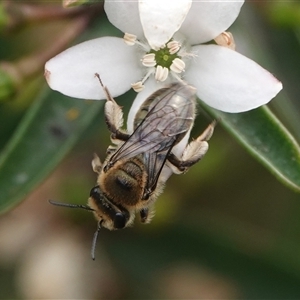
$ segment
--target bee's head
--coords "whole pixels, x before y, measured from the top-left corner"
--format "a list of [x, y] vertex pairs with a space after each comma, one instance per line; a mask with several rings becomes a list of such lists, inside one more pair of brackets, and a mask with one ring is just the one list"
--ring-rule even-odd
[[93, 187], [90, 192], [90, 196], [88, 202], [89, 206], [93, 209], [96, 219], [101, 222], [101, 226], [110, 230], [114, 230], [121, 229], [125, 228], [128, 223], [130, 216], [129, 212], [124, 208], [119, 205], [118, 206], [114, 204], [109, 200], [107, 198], [102, 192], [98, 185]]
[[[122, 229], [129, 225], [133, 219], [133, 217], [130, 218], [130, 213], [123, 207], [117, 206], [110, 202], [100, 190], [99, 186], [94, 186], [90, 192], [90, 196], [88, 201], [88, 205], [83, 205], [63, 203], [58, 202], [50, 200], [48, 201], [53, 205], [66, 207], [71, 208], [79, 208], [87, 210], [92, 211], [98, 221], [98, 226], [97, 230], [94, 235], [92, 246], [91, 254], [93, 261], [95, 258], [95, 250], [98, 234], [101, 228], [106, 228], [112, 230]], [[133, 216], [135, 214], [131, 214]]]

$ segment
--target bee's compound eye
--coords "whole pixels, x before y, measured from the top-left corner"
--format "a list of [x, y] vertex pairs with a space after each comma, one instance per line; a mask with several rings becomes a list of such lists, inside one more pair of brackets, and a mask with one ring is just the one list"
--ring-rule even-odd
[[126, 221], [125, 215], [121, 213], [116, 213], [114, 219], [114, 228], [119, 229], [121, 229], [125, 227]]
[[96, 186], [92, 188], [90, 192], [90, 197], [95, 198], [93, 199], [98, 199], [100, 196], [100, 191], [99, 186]]

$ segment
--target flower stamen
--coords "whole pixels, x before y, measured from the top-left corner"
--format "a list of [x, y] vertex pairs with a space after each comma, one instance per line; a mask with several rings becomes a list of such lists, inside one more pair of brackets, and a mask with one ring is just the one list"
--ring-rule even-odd
[[149, 46], [142, 43], [138, 40], [137, 41], [137, 36], [133, 34], [127, 33], [125, 33], [123, 38], [125, 42], [128, 46], [132, 46], [137, 45], [141, 46], [145, 51], [149, 51], [150, 50]]
[[155, 80], [160, 81], [162, 82], [166, 80], [169, 74], [169, 69], [165, 67], [163, 67], [160, 65], [159, 64], [156, 68], [155, 76]]
[[151, 68], [142, 80], [135, 83], [131, 84], [132, 89], [136, 92], [140, 92], [144, 89], [145, 85], [144, 87], [144, 82], [148, 79], [150, 75], [154, 73], [155, 69], [153, 68]]
[[136, 43], [137, 39], [137, 36], [133, 34], [125, 33], [123, 38], [126, 44], [130, 46], [132, 46]]
[[151, 74], [154, 74], [155, 80], [162, 82], [167, 79], [171, 71], [176, 79], [179, 76], [175, 74], [181, 74], [185, 69], [185, 62], [181, 59], [183, 56], [181, 52], [183, 51], [181, 43], [177, 41], [172, 39], [163, 47], [157, 50], [155, 49], [149, 49], [149, 46], [143, 44], [137, 40], [137, 36], [133, 35], [134, 34], [125, 33], [124, 38], [125, 43], [130, 46], [137, 45], [141, 46], [146, 52], [141, 59], [141, 64], [145, 67], [150, 69], [142, 80], [132, 84], [131, 87], [137, 92], [141, 92], [144, 88], [144, 83]]
[[168, 48], [171, 55], [176, 53], [180, 50], [181, 46], [181, 44], [177, 41], [173, 40], [168, 43], [167, 44], [167, 48]]
[[136, 92], [137, 92], [137, 93], [142, 91], [143, 90], [145, 86], [143, 85], [142, 81], [141, 81], [131, 84], [132, 89]]
[[185, 67], [185, 65], [184, 61], [178, 58], [175, 58], [172, 63], [170, 67], [170, 70], [174, 72], [179, 74], [184, 71]]
[[157, 63], [155, 59], [155, 54], [153, 53], [147, 53], [149, 54], [145, 54], [141, 60], [142, 64], [146, 67], [152, 67], [156, 66]]
[[214, 39], [215, 41], [218, 45], [226, 47], [232, 50], [235, 50], [236, 44], [235, 46], [235, 42], [233, 36], [230, 32], [224, 32], [222, 33]]

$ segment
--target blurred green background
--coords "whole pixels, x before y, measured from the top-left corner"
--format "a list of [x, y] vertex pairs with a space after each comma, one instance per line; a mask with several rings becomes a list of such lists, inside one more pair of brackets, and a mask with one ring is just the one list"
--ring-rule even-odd
[[[121, 35], [107, 21], [101, 7], [93, 17], [86, 11], [73, 12], [59, 18], [37, 19], [26, 22], [16, 17], [17, 23], [7, 22], [5, 5], [8, 1], [2, 1], [0, 13], [2, 32], [0, 39], [0, 61], [10, 62], [22, 70], [16, 91], [14, 82], [1, 75], [0, 84], [2, 88], [0, 116], [0, 150], [9, 151], [6, 145], [20, 124], [27, 128], [30, 117], [23, 118], [31, 107], [35, 108], [51, 136], [57, 143], [49, 142], [49, 151], [53, 151], [69, 135], [74, 135], [72, 141], [58, 150], [54, 160], [38, 178], [58, 164], [47, 180], [27, 182], [24, 174], [20, 173], [15, 188], [26, 196], [23, 202], [0, 217], [0, 299], [68, 298], [73, 299], [280, 299], [300, 299], [300, 195], [287, 188], [251, 156], [219, 125], [210, 143], [210, 149], [204, 159], [186, 174], [170, 178], [164, 191], [156, 205], [156, 215], [150, 225], [140, 225], [138, 219], [133, 228], [112, 232], [105, 230], [100, 232], [94, 261], [89, 257], [92, 238], [97, 225], [91, 214], [84, 211], [53, 207], [48, 203], [48, 199], [71, 203], [85, 204], [96, 179], [90, 164], [94, 151], [103, 159], [110, 141], [103, 117], [102, 102], [74, 100], [51, 91], [43, 78], [43, 61], [56, 42], [78, 23], [83, 14], [90, 22], [77, 28], [73, 38], [66, 38], [59, 52], [74, 43], [103, 35]], [[270, 71], [283, 82], [284, 91], [268, 105], [295, 137], [300, 140], [299, 95], [300, 59], [300, 2], [246, 2], [237, 20], [230, 29], [234, 36], [238, 51], [251, 58]], [[39, 174], [40, 162], [47, 165], [47, 154], [39, 151], [38, 144], [24, 143], [24, 153], [29, 157], [22, 157], [22, 150], [16, 153], [15, 162], [8, 169], [18, 169], [21, 158]], [[197, 136], [207, 125], [211, 119], [200, 107], [192, 137]], [[116, 99], [127, 112], [134, 95], [132, 91]], [[46, 111], [42, 101], [49, 101], [56, 104]], [[38, 6], [48, 5], [60, 7], [60, 3], [39, 2]], [[44, 130], [37, 124], [32, 132]], [[79, 123], [73, 124], [71, 120], [82, 117]], [[52, 118], [52, 113], [61, 116], [59, 120]], [[34, 185], [39, 185], [32, 193], [29, 187]], [[16, 5], [26, 1], [14, 1]], [[21, 190], [24, 181], [27, 187]], [[30, 64], [32, 73], [26, 68]], [[3, 182], [8, 178], [2, 175]]]

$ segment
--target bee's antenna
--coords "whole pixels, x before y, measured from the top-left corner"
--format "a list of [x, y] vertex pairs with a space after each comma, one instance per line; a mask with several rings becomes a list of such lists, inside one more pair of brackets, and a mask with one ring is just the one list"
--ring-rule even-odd
[[95, 251], [98, 235], [101, 228], [101, 226], [102, 220], [100, 220], [98, 224], [98, 226], [96, 232], [95, 231], [93, 239], [92, 243], [91, 254], [92, 259], [95, 260]]
[[90, 207], [86, 205], [82, 205], [74, 204], [65, 203], [57, 202], [52, 200], [48, 200], [49, 203], [56, 206], [59, 206], [71, 208], [79, 208], [91, 211], [93, 211], [95, 210]]

